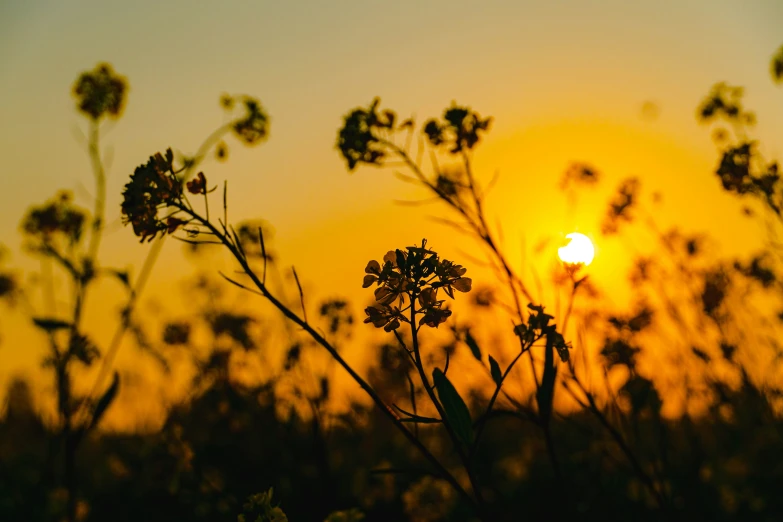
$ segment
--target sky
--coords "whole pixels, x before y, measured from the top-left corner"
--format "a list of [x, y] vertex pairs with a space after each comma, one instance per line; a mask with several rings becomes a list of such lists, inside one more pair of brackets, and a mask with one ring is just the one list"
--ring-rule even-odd
[[[340, 295], [367, 300], [358, 285], [366, 261], [425, 237], [453, 258], [477, 248], [427, 217], [444, 214], [441, 206], [403, 207], [393, 201], [422, 199], [423, 193], [395, 179], [389, 170], [362, 168], [349, 174], [333, 144], [345, 113], [380, 96], [384, 105], [424, 122], [455, 101], [494, 118], [492, 130], [474, 156], [478, 173], [487, 182], [498, 171], [500, 178], [487, 203], [492, 220], [501, 224], [509, 257], [520, 266], [538, 242], [577, 230], [595, 238], [597, 251], [592, 275], [618, 302], [629, 297], [616, 281], [628, 260], [628, 244], [598, 240], [606, 200], [621, 178], [639, 175], [648, 194], [660, 190], [664, 203], [653, 211], [661, 224], [685, 223], [692, 230], [711, 233], [723, 254], [744, 252], [760, 243], [762, 233], [748, 233], [735, 199], [723, 194], [712, 172], [717, 158], [709, 131], [695, 122], [695, 109], [714, 83], [722, 81], [746, 87], [746, 105], [760, 113], [756, 132], [768, 157], [783, 157], [783, 92], [769, 80], [769, 59], [782, 42], [783, 3], [776, 0], [756, 1], [500, 1], [356, 2], [190, 1], [0, 0], [0, 180], [0, 242], [11, 249], [10, 265], [29, 272], [39, 266], [21, 252], [18, 225], [28, 205], [48, 200], [60, 187], [73, 190], [79, 203], [89, 208], [91, 184], [88, 156], [78, 136], [87, 123], [77, 114], [69, 91], [78, 74], [107, 61], [131, 83], [124, 117], [106, 128], [103, 143], [109, 168], [108, 231], [100, 252], [105, 265], [139, 267], [148, 249], [119, 224], [120, 192], [130, 173], [153, 153], [170, 147], [191, 153], [224, 120], [217, 100], [222, 93], [257, 95], [271, 117], [270, 141], [250, 150], [229, 139], [230, 162], [204, 164], [209, 179], [229, 181], [229, 209], [233, 219], [262, 218], [273, 225], [284, 264], [294, 265], [312, 297]], [[4, 341], [0, 349], [0, 386], [18, 372], [33, 372], [43, 354], [24, 319], [10, 312], [0, 320]], [[571, 161], [587, 161], [604, 175], [602, 187], [571, 204], [557, 188], [560, 177]], [[166, 295], [191, 269], [177, 245], [169, 242], [153, 274], [149, 295]], [[641, 107], [647, 101], [659, 108], [657, 118], [643, 118]], [[644, 249], [647, 238], [630, 238], [633, 249]], [[104, 300], [93, 308], [98, 317], [108, 309]], [[104, 339], [111, 334], [99, 325], [95, 334]]]

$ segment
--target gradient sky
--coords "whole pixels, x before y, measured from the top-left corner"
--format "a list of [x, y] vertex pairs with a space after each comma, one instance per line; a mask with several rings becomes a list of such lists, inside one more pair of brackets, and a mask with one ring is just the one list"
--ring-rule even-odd
[[[204, 170], [213, 180], [229, 179], [230, 212], [234, 219], [260, 217], [272, 223], [285, 264], [294, 264], [313, 295], [363, 296], [357, 286], [367, 260], [425, 237], [452, 257], [475, 246], [456, 244], [453, 232], [426, 219], [441, 207], [410, 208], [393, 205], [394, 199], [417, 199], [422, 194], [394, 179], [389, 171], [365, 168], [349, 175], [333, 144], [344, 113], [377, 97], [404, 116], [435, 117], [455, 99], [496, 120], [475, 161], [485, 181], [497, 170], [502, 177], [489, 200], [491, 216], [501, 222], [511, 258], [517, 262], [539, 239], [578, 230], [597, 238], [606, 199], [623, 176], [639, 175], [648, 194], [660, 189], [665, 202], [657, 217], [663, 225], [679, 222], [714, 235], [723, 254], [744, 251], [758, 243], [761, 234], [748, 234], [736, 201], [722, 193], [712, 172], [717, 156], [708, 130], [695, 123], [695, 108], [716, 81], [746, 86], [746, 105], [760, 113], [756, 133], [769, 157], [783, 157], [783, 92], [769, 80], [769, 59], [783, 41], [783, 1], [739, 1], [461, 1], [224, 1], [108, 2], [104, 0], [0, 1], [0, 153], [3, 159], [0, 198], [0, 241], [13, 249], [12, 265], [35, 268], [19, 251], [18, 222], [29, 204], [46, 200], [60, 188], [74, 189], [79, 202], [88, 207], [91, 182], [87, 155], [75, 136], [86, 124], [74, 109], [70, 88], [78, 74], [105, 60], [130, 81], [127, 110], [102, 141], [111, 152], [109, 188], [109, 230], [101, 251], [105, 265], [139, 265], [149, 246], [139, 246], [129, 230], [118, 226], [120, 193], [129, 173], [150, 155], [169, 146], [190, 153], [223, 119], [217, 100], [221, 93], [247, 93], [259, 97], [271, 116], [271, 139], [257, 149], [245, 150], [232, 141], [228, 166], [207, 163]], [[580, 199], [578, 207], [570, 209], [556, 185], [563, 171], [574, 160], [589, 162], [606, 175], [601, 189]], [[18, 323], [6, 317], [1, 323], [6, 341], [0, 349], [0, 386], [17, 370], [35, 368], [43, 352], [11, 349], [30, 337]], [[623, 260], [622, 245], [598, 243], [594, 277], [611, 290]], [[178, 247], [170, 242], [156, 268], [152, 293], [189, 272]], [[661, 110], [654, 122], [641, 118], [641, 105], [652, 100]]]

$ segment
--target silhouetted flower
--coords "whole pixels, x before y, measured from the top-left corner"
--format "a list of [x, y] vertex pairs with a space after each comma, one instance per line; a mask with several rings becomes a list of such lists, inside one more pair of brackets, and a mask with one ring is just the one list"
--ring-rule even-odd
[[399, 309], [396, 307], [379, 304], [377, 305], [369, 306], [365, 309], [365, 313], [368, 317], [364, 321], [364, 323], [371, 323], [377, 328], [383, 327], [385, 331], [389, 332], [398, 328], [401, 324], [400, 320], [401, 318]]
[[433, 307], [429, 307], [426, 311], [424, 315], [420, 320], [420, 324], [436, 328], [447, 320], [447, 318], [451, 316], [452, 311], [448, 309], [444, 309]]
[[569, 188], [572, 183], [578, 183], [586, 185], [594, 185], [598, 182], [600, 177], [598, 171], [594, 168], [584, 163], [572, 163], [568, 168], [561, 179], [560, 184], [561, 191], [562, 190]]
[[186, 322], [173, 322], [165, 325], [162, 337], [163, 342], [169, 345], [180, 345], [188, 343], [190, 335], [190, 324]]
[[233, 97], [227, 94], [222, 94], [220, 100], [220, 104], [225, 110], [229, 110], [233, 109], [235, 101]]
[[458, 153], [464, 150], [470, 150], [480, 141], [480, 133], [487, 132], [493, 118], [482, 119], [478, 114], [465, 107], [461, 107], [454, 104], [444, 112], [443, 121], [429, 120], [425, 125], [423, 131], [433, 146], [448, 145], [451, 153]]
[[781, 46], [773, 57], [771, 63], [771, 72], [773, 80], [777, 83], [783, 83], [783, 46]]
[[729, 279], [723, 272], [718, 270], [705, 275], [705, 279], [704, 288], [701, 296], [703, 309], [705, 313], [711, 317], [716, 318], [717, 312], [724, 300], [729, 286]]
[[224, 334], [240, 344], [244, 349], [248, 350], [256, 346], [250, 335], [249, 328], [254, 321], [252, 317], [242, 314], [238, 314], [227, 312], [221, 312], [210, 318], [210, 325], [216, 337]]
[[[270, 224], [263, 220], [257, 219], [242, 222], [235, 228], [243, 250], [248, 257], [252, 257], [261, 258], [265, 257], [267, 261], [273, 262], [276, 256], [271, 243], [275, 233]], [[263, 234], [263, 249], [261, 244], [262, 240], [261, 234]]]
[[165, 159], [159, 152], [151, 157], [147, 163], [136, 168], [129, 183], [125, 185], [121, 207], [124, 224], [130, 223], [133, 227], [134, 233], [141, 238], [142, 242], [148, 239], [151, 241], [159, 233], [171, 233], [185, 222], [171, 217], [165, 222], [158, 218], [158, 209], [164, 209], [179, 201], [182, 193], [182, 187], [173, 172], [172, 168], [173, 152], [168, 148]]
[[264, 140], [268, 135], [268, 116], [258, 100], [252, 97], [244, 96], [242, 100], [246, 109], [246, 113], [244, 117], [234, 123], [233, 130], [237, 137], [249, 145], [254, 145]]
[[729, 191], [733, 191], [742, 194], [752, 191], [754, 186], [751, 177], [751, 163], [753, 155], [753, 143], [743, 143], [735, 147], [730, 147], [724, 152], [716, 173], [720, 178], [724, 188]]
[[75, 358], [87, 366], [90, 366], [94, 360], [100, 356], [100, 352], [97, 348], [87, 337], [80, 334], [75, 334], [70, 337], [69, 350], [69, 355]]
[[18, 287], [15, 278], [9, 274], [2, 273], [4, 274], [0, 274], [0, 299], [11, 299], [17, 291]]
[[22, 223], [22, 228], [25, 233], [46, 243], [52, 241], [55, 235], [60, 235], [68, 240], [72, 244], [77, 243], [82, 237], [84, 223], [86, 219], [86, 213], [72, 205], [72, 195], [66, 191], [61, 191], [48, 203], [39, 207], [33, 207], [29, 210]]
[[753, 113], [745, 111], [742, 102], [743, 91], [742, 87], [732, 87], [722, 82], [713, 86], [711, 91], [698, 109], [698, 118], [703, 122], [708, 122], [720, 117], [733, 122], [739, 122], [745, 124], [753, 124], [755, 120]]
[[195, 178], [185, 184], [187, 189], [191, 194], [197, 195], [201, 194], [202, 195], [207, 193], [206, 184], [206, 179], [203, 172], [199, 172]]
[[354, 319], [347, 301], [340, 299], [333, 299], [321, 303], [319, 314], [329, 320], [329, 332], [335, 334], [339, 331], [343, 325], [349, 327], [353, 324]]
[[406, 301], [412, 305], [417, 301], [420, 307], [415, 313], [424, 314], [419, 323], [435, 328], [451, 315], [451, 311], [442, 307], [444, 301], [437, 298], [438, 291], [442, 289], [453, 300], [453, 291], [470, 292], [472, 282], [470, 278], [463, 277], [467, 269], [446, 259], [441, 260], [436, 252], [426, 248], [426, 240], [422, 240], [422, 245], [409, 247], [405, 250], [390, 251], [383, 257], [383, 265], [373, 259], [367, 264], [363, 281], [364, 288], [377, 284], [374, 296], [377, 304], [367, 307], [365, 323], [371, 322], [377, 327], [384, 327], [388, 331], [400, 327], [400, 321], [409, 322], [401, 313], [399, 308], [405, 305]]
[[618, 189], [616, 196], [612, 199], [606, 216], [602, 224], [602, 234], [612, 234], [617, 232], [621, 221], [632, 222], [631, 210], [636, 200], [640, 184], [637, 178], [630, 178], [623, 181]]
[[228, 148], [225, 142], [221, 141], [216, 145], [215, 152], [215, 156], [218, 161], [225, 161], [228, 157]]
[[168, 217], [166, 220], [166, 224], [167, 228], [166, 232], [170, 234], [176, 231], [181, 226], [186, 224], [186, 221], [180, 219], [176, 217]]
[[101, 63], [93, 71], [82, 73], [73, 86], [73, 94], [77, 98], [79, 110], [96, 121], [106, 114], [114, 118], [118, 117], [123, 109], [127, 87], [127, 80], [123, 77], [115, 74], [110, 64]]
[[392, 128], [394, 119], [392, 112], [386, 111], [392, 115], [391, 119], [378, 113], [380, 98], [375, 98], [367, 109], [358, 108], [349, 113], [344, 119], [344, 124], [338, 133], [337, 146], [348, 164], [348, 169], [352, 170], [360, 163], [378, 165], [386, 155], [375, 133], [381, 128]]

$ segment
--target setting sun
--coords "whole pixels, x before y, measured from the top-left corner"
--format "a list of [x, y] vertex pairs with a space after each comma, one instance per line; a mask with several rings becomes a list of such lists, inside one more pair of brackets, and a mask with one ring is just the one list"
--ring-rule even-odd
[[570, 233], [565, 237], [570, 240], [565, 246], [558, 248], [558, 256], [564, 263], [571, 264], [578, 264], [589, 265], [594, 258], [595, 252], [594, 246], [589, 238], [583, 234], [579, 233]]

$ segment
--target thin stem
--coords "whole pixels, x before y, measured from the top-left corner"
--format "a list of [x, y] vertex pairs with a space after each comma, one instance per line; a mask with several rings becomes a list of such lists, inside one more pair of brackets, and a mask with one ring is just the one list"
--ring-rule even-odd
[[504, 383], [507, 377], [517, 362], [526, 350], [522, 350], [515, 357], [502, 375], [499, 383], [497, 383], [493, 394], [484, 413], [479, 421], [476, 429], [476, 433], [473, 444], [470, 449], [469, 454], [470, 457], [474, 456], [479, 444], [480, 439], [483, 433], [486, 423]]
[[411, 295], [410, 316], [410, 322], [412, 337], [412, 349], [415, 361], [415, 365], [418, 371], [420, 378], [431, 401], [436, 408], [438, 412], [455, 449], [467, 473], [480, 510], [482, 513], [484, 502], [480, 489], [471, 467], [469, 458], [462, 448], [462, 444], [452, 428], [450, 422], [442, 405], [436, 396], [424, 369], [421, 357], [418, 339], [418, 331], [415, 318], [416, 314], [416, 301]]
[[180, 206], [179, 208], [191, 215], [220, 239], [237, 261], [246, 274], [266, 299], [288, 319], [304, 330], [313, 340], [324, 348], [331, 356], [351, 377], [373, 401], [383, 413], [435, 468], [440, 476], [450, 484], [459, 495], [479, 512], [480, 507], [462, 487], [455, 478], [400, 420], [396, 413], [383, 401], [377, 393], [342, 357], [331, 344], [312, 327], [273, 295], [253, 271], [246, 260], [226, 235], [219, 231], [213, 224], [187, 208]]
[[[664, 500], [661, 494], [655, 486], [654, 481], [645, 471], [619, 431], [612, 425], [598, 407], [592, 394], [588, 392], [574, 374], [573, 380], [585, 395], [588, 401], [589, 409], [611, 436], [626, 458], [642, 482], [655, 499], [660, 509], [664, 507]], [[575, 393], [566, 384], [565, 389], [576, 399]], [[583, 403], [577, 399], [578, 402]]]
[[[122, 340], [130, 322], [130, 317], [135, 306], [148, 280], [152, 270], [165, 241], [165, 236], [164, 236], [154, 243], [145, 260], [136, 283], [124, 308], [121, 322], [115, 330], [107, 351], [105, 356], [101, 359], [101, 365], [90, 392], [85, 398], [91, 399], [97, 396], [98, 392], [111, 371], [113, 362], [121, 345]], [[85, 405], [91, 401], [82, 401], [81, 405]], [[87, 415], [88, 411], [84, 411], [82, 415]]]
[[87, 263], [93, 263], [97, 257], [101, 240], [104, 221], [106, 190], [106, 177], [104, 167], [100, 155], [100, 130], [98, 120], [91, 120], [90, 130], [89, 151], [95, 182], [96, 190], [94, 212], [90, 241], [87, 253]]

